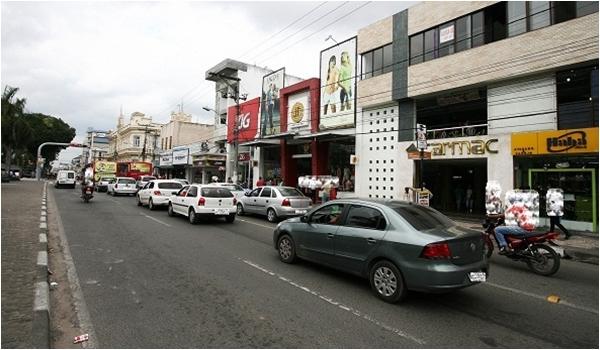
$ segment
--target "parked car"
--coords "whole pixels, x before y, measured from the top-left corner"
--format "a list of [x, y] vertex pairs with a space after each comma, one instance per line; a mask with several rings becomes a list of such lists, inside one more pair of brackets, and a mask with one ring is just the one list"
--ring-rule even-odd
[[488, 273], [488, 261], [484, 251], [484, 239], [481, 232], [457, 226], [454, 222], [434, 209], [408, 202], [349, 199], [340, 199], [323, 204], [301, 217], [287, 220], [279, 224], [274, 231], [273, 242], [281, 261], [291, 263], [300, 258], [325, 265], [367, 278], [375, 295], [387, 302], [397, 302], [405, 297], [407, 290], [434, 292], [444, 292], [466, 287], [486, 281]]
[[237, 205], [237, 215], [243, 215], [247, 213], [266, 215], [269, 222], [275, 222], [281, 219], [296, 216], [304, 215], [311, 208], [312, 200], [293, 187], [277, 186], [265, 186], [256, 188], [246, 196], [241, 197]]
[[137, 192], [137, 202], [138, 206], [147, 205], [150, 210], [154, 210], [158, 206], [164, 206], [168, 205], [170, 196], [179, 191], [183, 186], [182, 182], [171, 180], [152, 180]]
[[185, 180], [187, 179], [173, 178], [175, 179], [170, 179], [172, 180], [181, 182], [184, 185], [188, 185], [190, 184], [189, 181]]
[[62, 186], [66, 186], [68, 187], [75, 188], [76, 184], [76, 176], [74, 171], [66, 170], [59, 170], [56, 177], [55, 184], [55, 188], [58, 188]]
[[151, 176], [143, 175], [145, 176], [140, 176], [140, 177], [136, 183], [136, 186], [138, 190], [144, 187], [148, 182], [152, 180], [156, 180], [156, 178], [155, 176]]
[[102, 176], [96, 183], [96, 191], [99, 192], [106, 192], [108, 189], [108, 185], [111, 180], [115, 179], [115, 177], [113, 176]]
[[117, 177], [112, 181], [108, 183], [107, 189], [107, 193], [115, 196], [120, 194], [133, 195], [137, 192], [136, 184], [136, 180], [131, 177]]
[[244, 196], [246, 192], [245, 191], [241, 186], [233, 183], [211, 183], [211, 185], [214, 185], [226, 188], [230, 190], [238, 201]]
[[234, 222], [236, 213], [236, 207], [237, 201], [232, 193], [227, 189], [222, 187], [211, 185], [190, 184], [183, 187], [175, 194], [169, 198], [168, 209], [168, 215], [173, 216], [180, 214], [188, 217], [190, 223], [195, 224], [203, 217], [224, 217], [228, 223]]

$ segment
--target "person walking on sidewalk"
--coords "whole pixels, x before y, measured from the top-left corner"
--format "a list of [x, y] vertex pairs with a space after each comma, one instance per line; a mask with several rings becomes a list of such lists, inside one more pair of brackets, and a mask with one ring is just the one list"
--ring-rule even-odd
[[564, 197], [562, 189], [554, 188], [548, 188], [546, 195], [546, 208], [547, 214], [550, 220], [550, 231], [554, 232], [556, 227], [561, 229], [565, 235], [565, 240], [567, 240], [571, 237], [571, 233], [560, 223], [560, 219], [563, 214], [564, 216]]

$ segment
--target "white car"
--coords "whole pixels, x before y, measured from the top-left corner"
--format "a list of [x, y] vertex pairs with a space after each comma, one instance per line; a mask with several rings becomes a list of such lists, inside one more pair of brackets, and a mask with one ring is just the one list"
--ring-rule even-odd
[[168, 215], [173, 216], [180, 214], [188, 217], [190, 223], [196, 224], [201, 217], [224, 217], [228, 223], [234, 222], [235, 218], [237, 201], [234, 195], [227, 189], [222, 187], [211, 185], [190, 184], [183, 187], [175, 194], [169, 198], [168, 209]]
[[138, 190], [144, 187], [148, 182], [152, 180], [156, 180], [156, 178], [155, 176], [151, 176], [145, 175], [140, 177], [136, 184], [136, 186], [138, 189]]
[[98, 182], [96, 182], [96, 191], [98, 192], [102, 192], [107, 191], [109, 182], [115, 178], [114, 176], [106, 177], [102, 176]]
[[133, 195], [137, 192], [136, 184], [136, 180], [131, 177], [118, 177], [112, 181], [108, 184], [107, 193], [115, 196], [120, 194]]
[[75, 188], [76, 182], [76, 176], [74, 171], [66, 170], [59, 170], [57, 174], [56, 180], [55, 183], [55, 188], [58, 188], [62, 186], [67, 186], [73, 188]]
[[178, 181], [168, 180], [152, 180], [137, 192], [137, 206], [148, 205], [149, 210], [153, 210], [158, 206], [166, 206], [169, 202], [169, 198], [183, 187], [182, 183]]
[[211, 185], [214, 185], [226, 188], [230, 190], [234, 195], [237, 200], [239, 201], [241, 197], [245, 196], [245, 190], [239, 185], [232, 183], [211, 183]]

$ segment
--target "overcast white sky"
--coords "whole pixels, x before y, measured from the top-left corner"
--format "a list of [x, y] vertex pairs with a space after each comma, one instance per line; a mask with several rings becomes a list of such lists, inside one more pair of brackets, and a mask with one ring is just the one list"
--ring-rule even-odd
[[[202, 110], [202, 106], [214, 106], [214, 83], [204, 80], [205, 71], [226, 58], [274, 68], [286, 67], [286, 73], [305, 78], [318, 77], [319, 51], [334, 44], [324, 39], [330, 35], [340, 41], [357, 34], [358, 29], [403, 10], [416, 2], [393, 2], [373, 1], [353, 13], [349, 13], [367, 2], [174, 2], [20, 2], [1, 2], [1, 84], [20, 88], [19, 96], [27, 99], [26, 110], [60, 117], [77, 130], [76, 142], [81, 142], [87, 128], [114, 129], [121, 105], [126, 116], [137, 110], [151, 116], [155, 122], [168, 122], [170, 111], [176, 111], [182, 100], [185, 112], [192, 114], [194, 121], [213, 123], [212, 113]], [[82, 151], [71, 148], [61, 152], [60, 161], [68, 161]], [[312, 10], [314, 11], [281, 33], [272, 36]], [[339, 19], [339, 21], [320, 31], [324, 27]], [[309, 39], [300, 40], [314, 33]]]

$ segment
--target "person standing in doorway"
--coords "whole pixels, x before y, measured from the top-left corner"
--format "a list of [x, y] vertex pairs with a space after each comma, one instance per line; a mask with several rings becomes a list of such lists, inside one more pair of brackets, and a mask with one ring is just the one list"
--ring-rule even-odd
[[466, 209], [469, 213], [472, 213], [473, 211], [473, 190], [471, 185], [469, 185], [466, 191], [466, 195], [465, 199]]
[[455, 187], [454, 191], [456, 207], [457, 212], [460, 212], [462, 206], [463, 198], [463, 189], [461, 185], [459, 184]]

